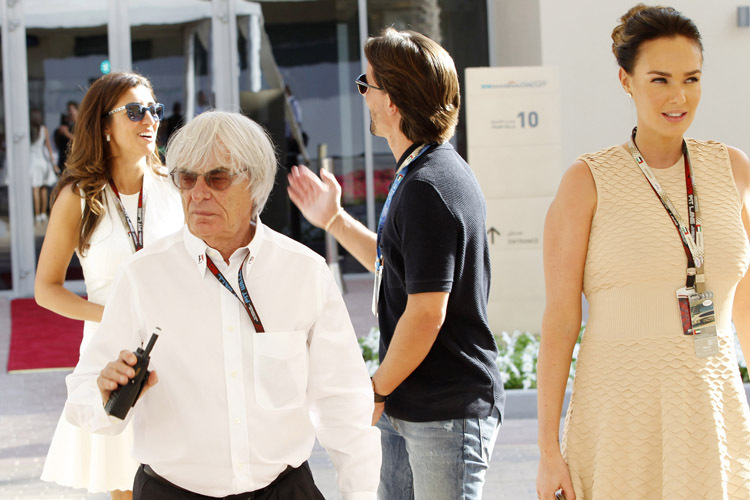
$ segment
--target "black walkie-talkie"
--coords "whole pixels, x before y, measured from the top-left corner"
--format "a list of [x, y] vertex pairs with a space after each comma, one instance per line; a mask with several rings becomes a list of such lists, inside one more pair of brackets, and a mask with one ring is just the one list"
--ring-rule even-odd
[[[145, 349], [139, 348], [133, 353], [137, 358], [137, 362], [133, 367], [135, 374], [126, 385], [120, 385], [116, 390], [112, 391], [108, 400], [105, 406], [105, 411], [110, 415], [118, 418], [124, 420], [128, 413], [130, 408], [134, 406], [146, 383], [151, 372], [147, 370], [150, 359], [150, 353], [158, 337], [158, 333], [153, 333]], [[155, 329], [160, 332], [160, 327]]]

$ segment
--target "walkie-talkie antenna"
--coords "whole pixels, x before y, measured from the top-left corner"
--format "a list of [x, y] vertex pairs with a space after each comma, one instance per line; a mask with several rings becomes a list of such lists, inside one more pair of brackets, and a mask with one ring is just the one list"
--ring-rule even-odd
[[[158, 337], [158, 333], [154, 332], [151, 337], [149, 341], [149, 342], [144, 350], [144, 354], [147, 356], [149, 355]], [[156, 329], [160, 334], [161, 330], [159, 327], [155, 327], [155, 331]]]
[[[151, 336], [145, 350], [139, 347], [133, 354], [136, 356], [137, 361], [132, 367], [135, 372], [134, 376], [124, 385], [119, 385], [118, 388], [111, 392], [108, 400], [105, 405], [105, 411], [110, 415], [124, 420], [130, 408], [135, 405], [146, 384], [150, 374], [148, 369], [150, 358], [150, 353], [159, 335], [155, 331]], [[161, 332], [160, 327], [155, 327], [156, 331]]]

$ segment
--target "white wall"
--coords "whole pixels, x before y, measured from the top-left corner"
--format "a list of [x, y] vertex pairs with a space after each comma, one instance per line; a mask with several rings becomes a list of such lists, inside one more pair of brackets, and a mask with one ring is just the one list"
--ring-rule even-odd
[[541, 64], [540, 12], [540, 0], [487, 0], [490, 53], [490, 66], [537, 66]]
[[[635, 121], [634, 109], [622, 90], [617, 77], [618, 68], [611, 50], [611, 32], [621, 15], [635, 4], [635, 0], [540, 0], [542, 51], [542, 66], [559, 66], [562, 98], [563, 165], [565, 169], [580, 154], [626, 141]], [[750, 61], [750, 28], [737, 28], [737, 6], [743, 3], [724, 0], [673, 0], [665, 3], [681, 11], [695, 22], [702, 34], [704, 47], [703, 97], [695, 120], [687, 135], [698, 138], [719, 140], [750, 152]]]

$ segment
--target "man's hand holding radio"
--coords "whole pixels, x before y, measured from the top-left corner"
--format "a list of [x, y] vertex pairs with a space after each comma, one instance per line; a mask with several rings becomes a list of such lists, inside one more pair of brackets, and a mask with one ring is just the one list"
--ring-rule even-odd
[[[122, 350], [117, 360], [108, 363], [97, 378], [97, 385], [102, 395], [103, 402], [107, 403], [112, 391], [116, 390], [120, 385], [126, 385], [135, 375], [135, 371], [133, 367], [138, 361], [136, 356], [132, 351]], [[144, 387], [142, 395], [151, 387], [158, 383], [158, 377], [155, 371], [151, 371]]]

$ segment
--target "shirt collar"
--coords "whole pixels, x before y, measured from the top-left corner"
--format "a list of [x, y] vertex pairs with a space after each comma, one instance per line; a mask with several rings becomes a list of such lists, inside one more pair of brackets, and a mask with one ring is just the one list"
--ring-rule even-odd
[[413, 144], [409, 146], [399, 159], [396, 165], [396, 170], [397, 172], [401, 165], [415, 149], [422, 145], [421, 143], [413, 143]]
[[[206, 268], [206, 252], [209, 247], [203, 240], [190, 232], [186, 223], [183, 230], [184, 239], [184, 243], [189, 256], [194, 261], [201, 276], [205, 276]], [[257, 216], [255, 233], [250, 243], [243, 248], [247, 248], [250, 253], [250, 260], [253, 260], [258, 254], [264, 238], [264, 226]]]

